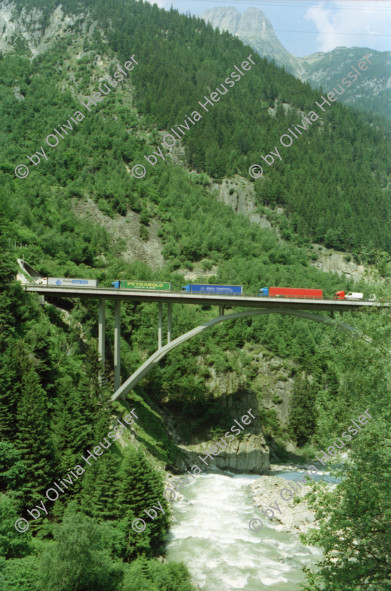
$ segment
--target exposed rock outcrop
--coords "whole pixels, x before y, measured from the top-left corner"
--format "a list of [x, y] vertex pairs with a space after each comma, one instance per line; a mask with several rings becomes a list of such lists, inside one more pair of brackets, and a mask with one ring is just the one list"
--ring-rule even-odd
[[116, 215], [112, 218], [100, 211], [96, 203], [89, 198], [82, 200], [74, 201], [74, 211], [80, 217], [87, 219], [92, 223], [102, 227], [108, 232], [114, 242], [123, 241], [122, 258], [128, 262], [141, 261], [155, 269], [163, 266], [162, 244], [158, 235], [159, 225], [155, 220], [151, 220], [148, 227], [148, 240], [145, 241], [140, 238], [140, 216], [141, 215], [129, 210], [125, 216]]
[[206, 466], [198, 456], [204, 457], [215, 444], [215, 441], [203, 442], [202, 444], [187, 446], [179, 446], [186, 452], [187, 458], [186, 464], [190, 466], [195, 464], [207, 471], [214, 468], [218, 468], [222, 470], [229, 470], [240, 473], [263, 473], [268, 472], [270, 466], [269, 457], [269, 449], [262, 434], [247, 434], [241, 439], [236, 439], [233, 441], [212, 460], [207, 457], [208, 466]]
[[274, 61], [278, 65], [283, 66], [290, 72], [296, 74], [302, 74], [302, 67], [299, 59], [286, 50], [277, 37], [270, 21], [262, 11], [254, 7], [249, 8], [241, 13], [235, 8], [231, 7], [216, 7], [204, 12], [201, 16], [205, 21], [211, 24], [214, 28], [218, 27], [220, 31], [228, 31], [251, 46], [262, 56]]
[[[281, 531], [293, 533], [305, 533], [316, 524], [314, 512], [309, 509], [307, 501], [302, 498], [309, 492], [310, 487], [300, 483], [301, 490], [297, 484], [297, 491], [291, 501], [282, 500], [280, 493], [283, 489], [290, 491], [286, 488], [290, 482], [284, 478], [278, 476], [266, 475], [251, 484], [251, 489], [253, 496], [255, 506], [259, 509], [254, 517], [258, 517], [264, 523], [269, 520], [262, 511], [271, 508], [271, 510], [267, 513], [270, 518], [272, 512], [274, 513], [273, 522], [281, 524]], [[293, 498], [299, 498], [300, 502], [296, 503]], [[276, 503], [281, 512], [279, 514]], [[288, 496], [286, 492], [284, 494]]]
[[84, 12], [77, 15], [64, 13], [62, 6], [57, 6], [50, 14], [48, 21], [45, 20], [44, 10], [36, 8], [24, 8], [20, 11], [14, 2], [3, 2], [0, 11], [0, 28], [1, 32], [0, 45], [0, 51], [5, 54], [18, 52], [29, 57], [34, 57], [46, 51], [57, 43], [59, 38], [73, 35], [76, 27], [84, 37], [90, 36], [96, 26], [89, 22]]
[[[262, 215], [257, 212], [256, 201], [253, 183], [239, 175], [235, 175], [232, 179], [225, 179], [220, 183], [212, 183], [212, 191], [217, 190], [216, 200], [222, 202], [232, 208], [236, 213], [246, 215], [251, 222], [259, 225], [260, 227], [272, 229], [272, 225], [266, 218], [266, 216]], [[278, 229], [276, 225], [273, 229], [278, 235]]]

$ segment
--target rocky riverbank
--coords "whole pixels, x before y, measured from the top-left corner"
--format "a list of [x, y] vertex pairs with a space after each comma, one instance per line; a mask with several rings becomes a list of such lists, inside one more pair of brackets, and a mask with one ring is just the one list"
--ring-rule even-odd
[[[314, 513], [309, 507], [307, 502], [303, 497], [310, 491], [311, 486], [307, 485], [300, 481], [300, 484], [277, 475], [273, 475], [273, 472], [289, 471], [290, 472], [305, 473], [305, 471], [292, 466], [284, 466], [272, 464], [268, 475], [264, 475], [253, 483], [251, 484], [251, 488], [254, 504], [258, 509], [254, 517], [258, 517], [265, 523], [270, 517], [274, 524], [278, 524], [277, 530], [296, 534], [305, 533], [311, 528], [318, 525]], [[335, 484], [329, 484], [328, 487], [335, 487]]]

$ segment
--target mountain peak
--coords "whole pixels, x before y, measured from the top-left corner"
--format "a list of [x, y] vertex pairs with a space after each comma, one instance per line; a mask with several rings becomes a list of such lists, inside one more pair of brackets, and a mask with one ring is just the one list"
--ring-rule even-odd
[[253, 7], [247, 9], [241, 14], [236, 8], [226, 7], [217, 7], [204, 12], [201, 16], [205, 21], [221, 31], [227, 31], [253, 47], [257, 53], [266, 58], [274, 60], [277, 65], [283, 66], [290, 72], [299, 76], [302, 70], [299, 60], [285, 49], [278, 39], [275, 33], [271, 22], [260, 9]]
[[254, 34], [258, 36], [259, 34], [264, 35], [266, 34], [271, 35], [278, 41], [275, 35], [272, 24], [263, 12], [255, 7], [251, 7], [240, 13], [236, 8], [226, 7], [217, 7], [205, 11], [201, 16], [205, 21], [221, 31], [227, 31], [234, 35], [247, 36]]

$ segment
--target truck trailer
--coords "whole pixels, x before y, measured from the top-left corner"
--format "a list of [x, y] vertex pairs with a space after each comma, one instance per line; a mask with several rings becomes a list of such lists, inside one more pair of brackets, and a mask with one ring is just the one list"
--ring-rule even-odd
[[112, 283], [114, 288], [138, 290], [167, 291], [171, 291], [171, 283], [167, 282], [141, 281], [118, 280]]
[[292, 288], [276, 287], [266, 287], [260, 289], [258, 295], [262, 297], [279, 297], [294, 298], [317, 299], [323, 299], [323, 291], [320, 289]]
[[66, 278], [60, 278], [50, 277], [46, 279], [46, 285], [56, 287], [79, 287], [86, 288], [97, 287], [98, 283], [96, 279], [88, 279]]
[[243, 293], [243, 287], [235, 285], [223, 285], [201, 284], [189, 284], [182, 287], [182, 290], [191, 293], [196, 293], [212, 295], [237, 295], [241, 296]]

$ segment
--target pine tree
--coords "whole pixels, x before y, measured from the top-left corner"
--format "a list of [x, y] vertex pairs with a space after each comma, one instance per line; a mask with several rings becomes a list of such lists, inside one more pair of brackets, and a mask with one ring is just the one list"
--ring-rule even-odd
[[85, 393], [86, 389], [82, 385], [76, 390], [72, 382], [68, 377], [61, 381], [57, 390], [58, 394], [55, 403], [55, 407], [53, 419], [53, 429], [56, 452], [59, 458], [59, 464], [62, 470], [66, 470], [78, 463], [80, 456], [86, 449], [90, 447], [95, 437], [92, 412], [92, 406], [86, 398]]
[[295, 380], [295, 388], [291, 403], [291, 407], [289, 419], [289, 429], [292, 435], [296, 439], [298, 446], [303, 446], [315, 432], [316, 428], [316, 410], [315, 405], [317, 388], [316, 384], [311, 384], [305, 377], [297, 376]]
[[83, 478], [81, 500], [81, 507], [84, 513], [95, 518], [109, 520], [115, 520], [118, 513], [118, 499], [120, 486], [119, 471], [121, 458], [117, 452], [109, 448], [100, 459], [91, 466]]
[[22, 340], [10, 344], [3, 357], [3, 362], [0, 368], [0, 435], [3, 440], [13, 441], [17, 432], [17, 408], [21, 395], [22, 387], [21, 383], [24, 375], [31, 368], [31, 364], [28, 360], [28, 352]]
[[25, 466], [21, 460], [20, 451], [11, 444], [6, 442], [0, 442], [0, 492], [6, 493], [10, 496], [17, 498], [20, 494], [20, 490], [25, 480]]
[[[120, 475], [120, 490], [118, 498], [118, 517], [127, 517], [135, 515], [135, 518], [147, 519], [148, 523], [150, 535], [150, 543], [153, 551], [157, 551], [160, 547], [163, 541], [168, 522], [167, 512], [168, 512], [167, 502], [163, 496], [163, 486], [161, 478], [148, 462], [142, 452], [131, 449], [125, 455]], [[157, 516], [149, 525], [149, 520], [144, 511], [150, 509], [154, 504], [158, 505], [159, 501], [164, 512], [164, 516], [158, 509]]]
[[17, 299], [14, 292], [16, 268], [15, 262], [8, 249], [7, 236], [11, 231], [4, 218], [4, 212], [0, 209], [0, 250], [1, 254], [0, 259], [0, 354], [4, 352], [9, 338], [15, 331], [15, 314], [13, 313], [17, 308]]
[[15, 531], [15, 522], [18, 517], [19, 509], [15, 501], [7, 496], [0, 493], [0, 556], [9, 559], [23, 557], [30, 553], [32, 549], [31, 544], [31, 534], [29, 531], [21, 534]]
[[34, 369], [30, 369], [22, 378], [21, 399], [18, 406], [17, 422], [18, 428], [17, 445], [21, 453], [21, 457], [26, 469], [26, 481], [25, 490], [30, 498], [40, 493], [50, 484], [53, 464], [53, 451], [50, 436], [46, 394], [40, 386], [39, 379]]

